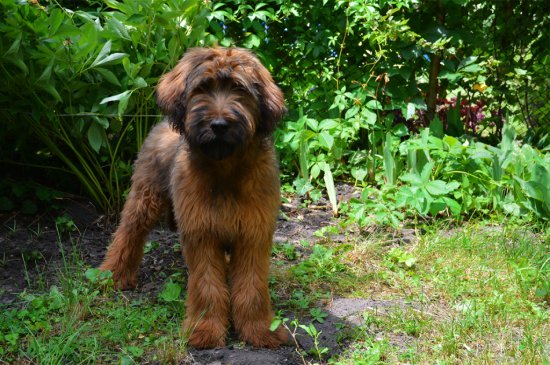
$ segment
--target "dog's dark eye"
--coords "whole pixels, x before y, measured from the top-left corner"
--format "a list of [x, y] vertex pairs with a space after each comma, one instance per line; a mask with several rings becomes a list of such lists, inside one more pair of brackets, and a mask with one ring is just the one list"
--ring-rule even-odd
[[248, 92], [247, 88], [245, 86], [237, 84], [236, 84], [232, 86], [231, 90], [237, 92], [244, 93]]

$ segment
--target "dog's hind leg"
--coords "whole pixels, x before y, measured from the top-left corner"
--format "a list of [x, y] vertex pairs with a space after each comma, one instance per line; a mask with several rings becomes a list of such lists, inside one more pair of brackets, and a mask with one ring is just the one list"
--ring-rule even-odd
[[134, 288], [137, 284], [137, 275], [140, 263], [143, 256], [143, 248], [148, 234], [159, 219], [164, 208], [168, 205], [162, 194], [154, 189], [152, 185], [135, 180], [121, 214], [121, 220], [119, 226], [114, 234], [112, 242], [108, 250], [105, 258], [100, 268], [102, 270], [109, 270], [113, 273], [113, 277], [116, 287], [120, 289]]

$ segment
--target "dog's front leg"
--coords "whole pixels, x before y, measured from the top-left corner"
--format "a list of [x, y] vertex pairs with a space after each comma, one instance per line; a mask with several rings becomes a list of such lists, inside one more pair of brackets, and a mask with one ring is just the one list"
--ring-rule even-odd
[[260, 242], [251, 238], [245, 237], [233, 247], [229, 268], [230, 272], [231, 302], [234, 326], [241, 339], [257, 347], [265, 347], [272, 348], [280, 346], [287, 341], [288, 336], [286, 330], [281, 327], [272, 332], [270, 327], [273, 316], [268, 285], [268, 279], [271, 251], [271, 235]]
[[196, 348], [212, 348], [224, 346], [226, 333], [229, 322], [229, 294], [225, 277], [226, 265], [225, 252], [222, 246], [214, 239], [210, 237], [184, 237], [182, 241], [184, 246], [184, 256], [189, 269], [188, 290], [186, 319], [184, 323], [184, 329], [189, 335], [189, 343]]

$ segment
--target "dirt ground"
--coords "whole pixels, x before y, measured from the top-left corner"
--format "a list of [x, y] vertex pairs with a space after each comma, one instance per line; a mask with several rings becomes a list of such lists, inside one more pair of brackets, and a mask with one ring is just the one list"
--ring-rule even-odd
[[[37, 283], [46, 288], [56, 283], [58, 275], [64, 264], [62, 253], [79, 252], [81, 260], [88, 266], [95, 267], [101, 262], [115, 225], [104, 216], [98, 215], [92, 205], [84, 201], [66, 200], [62, 211], [31, 218], [16, 214], [0, 216], [0, 306], [17, 306], [18, 294], [25, 290], [35, 290]], [[156, 297], [166, 277], [177, 272], [185, 272], [185, 263], [181, 254], [172, 248], [179, 241], [176, 234], [160, 226], [151, 233], [150, 239], [169, 249], [157, 249], [145, 255], [140, 272], [140, 283], [135, 295]], [[367, 309], [384, 311], [396, 306], [402, 307], [410, 304], [367, 299], [333, 298], [330, 302], [321, 304], [328, 315], [323, 324], [315, 323], [316, 328], [321, 331], [320, 346], [328, 347], [331, 355], [344, 351], [346, 345], [337, 342], [338, 333], [344, 327], [352, 327], [359, 324], [361, 313]], [[211, 350], [191, 351], [191, 364], [231, 364], [235, 365], [256, 364], [303, 364], [303, 360], [298, 356], [295, 346], [287, 346], [276, 350], [258, 349], [240, 344], [231, 332], [227, 347]], [[291, 202], [283, 205], [282, 212], [274, 238], [275, 243], [308, 241], [312, 244], [319, 239], [314, 234], [318, 229], [334, 222], [330, 208], [325, 199], [307, 208], [302, 207], [299, 200], [295, 199]], [[78, 229], [73, 232], [58, 234], [54, 224], [55, 217], [66, 214], [72, 218]], [[313, 347], [313, 340], [302, 332], [298, 332], [297, 340], [300, 346], [307, 351]], [[396, 344], [405, 346], [411, 339], [395, 337]], [[355, 194], [352, 188], [340, 188], [347, 196]], [[299, 318], [300, 323], [309, 323], [309, 318]], [[285, 313], [290, 318], [296, 317], [294, 313]], [[331, 239], [338, 240], [345, 238], [336, 236]]]

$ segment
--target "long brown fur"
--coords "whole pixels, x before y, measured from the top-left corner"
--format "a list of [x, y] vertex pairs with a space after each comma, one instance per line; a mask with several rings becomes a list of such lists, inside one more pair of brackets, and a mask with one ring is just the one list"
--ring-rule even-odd
[[[112, 271], [117, 287], [123, 289], [135, 287], [145, 239], [164, 211], [172, 213], [182, 242], [183, 252], [189, 271], [187, 310], [184, 328], [190, 334], [189, 343], [196, 348], [224, 347], [226, 334], [231, 318], [235, 329], [242, 340], [259, 347], [277, 347], [288, 339], [283, 327], [270, 332], [272, 312], [268, 287], [268, 277], [272, 239], [280, 202], [278, 170], [274, 149], [270, 136], [284, 112], [283, 94], [273, 81], [270, 74], [251, 52], [235, 48], [196, 48], [188, 51], [172, 71], [162, 77], [157, 89], [157, 103], [168, 119], [157, 125], [146, 139], [136, 161], [131, 190], [122, 212], [120, 223], [100, 269]], [[231, 260], [225, 259], [228, 251]]]

